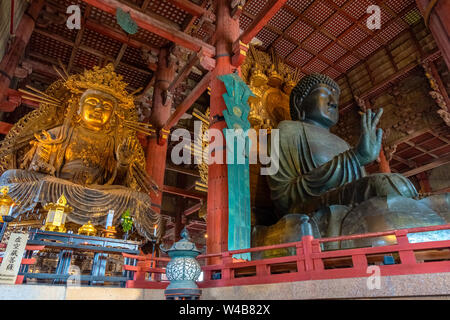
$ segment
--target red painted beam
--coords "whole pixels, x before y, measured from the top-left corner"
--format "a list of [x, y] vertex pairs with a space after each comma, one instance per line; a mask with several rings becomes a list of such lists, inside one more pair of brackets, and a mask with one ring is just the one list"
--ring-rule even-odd
[[116, 0], [83, 0], [84, 2], [115, 16], [117, 8], [129, 13], [138, 26], [146, 30], [156, 34], [183, 47], [196, 52], [203, 48], [206, 55], [211, 57], [215, 56], [215, 48], [197, 38], [192, 37], [170, 25], [152, 16], [149, 16], [131, 7]]
[[192, 105], [203, 93], [208, 87], [212, 76], [212, 72], [210, 70], [196, 86], [180, 105], [177, 107], [175, 111], [170, 117], [164, 126], [164, 130], [169, 130], [178, 122], [182, 115], [184, 115], [187, 111]]
[[247, 29], [241, 34], [240, 39], [243, 43], [248, 44], [262, 29], [270, 20], [281, 8], [288, 0], [270, 0], [264, 8], [253, 21]]
[[89, 30], [94, 31], [98, 33], [113, 39], [120, 42], [137, 49], [144, 48], [150, 49], [157, 54], [159, 52], [159, 48], [153, 46], [142, 42], [132, 38], [125, 33], [108, 27], [100, 24], [90, 19], [85, 21], [85, 25]]
[[176, 195], [199, 200], [204, 200], [206, 197], [206, 195], [202, 193], [190, 191], [175, 187], [171, 186], [164, 185], [163, 188], [163, 192]]
[[0, 134], [4, 134], [4, 135], [8, 134], [8, 133], [12, 127], [13, 126], [12, 124], [1, 121], [0, 122]]
[[38, 102], [22, 98], [23, 93], [17, 91], [13, 89], [8, 88], [6, 94], [7, 98], [8, 99], [0, 103], [0, 111], [7, 112], [13, 112], [17, 107], [23, 103], [33, 108], [37, 108], [39, 107], [39, 103]]

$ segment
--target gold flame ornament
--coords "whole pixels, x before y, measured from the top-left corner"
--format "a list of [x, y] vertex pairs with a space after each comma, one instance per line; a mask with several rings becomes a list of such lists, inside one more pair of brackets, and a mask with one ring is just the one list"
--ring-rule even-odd
[[40, 230], [60, 232], [64, 233], [67, 231], [65, 227], [66, 218], [68, 214], [72, 212], [73, 208], [71, 206], [67, 205], [67, 201], [63, 193], [59, 198], [56, 203], [48, 203], [43, 207], [47, 212], [47, 217], [44, 225]]

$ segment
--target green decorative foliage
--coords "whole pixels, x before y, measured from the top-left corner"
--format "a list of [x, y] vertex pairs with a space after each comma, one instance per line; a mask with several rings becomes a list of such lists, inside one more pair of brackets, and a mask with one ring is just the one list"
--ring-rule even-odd
[[116, 18], [117, 22], [122, 29], [129, 34], [133, 34], [137, 33], [138, 29], [138, 25], [136, 23], [131, 17], [129, 13], [125, 12], [120, 8], [117, 8], [116, 14]]
[[132, 229], [133, 221], [132, 217], [131, 217], [129, 209], [128, 209], [122, 214], [121, 219], [122, 217], [122, 227], [125, 233], [131, 230]]

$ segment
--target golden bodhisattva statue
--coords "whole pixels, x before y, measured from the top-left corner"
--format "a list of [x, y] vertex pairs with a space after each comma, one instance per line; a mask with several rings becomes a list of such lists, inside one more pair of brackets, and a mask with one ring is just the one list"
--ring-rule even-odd
[[96, 67], [79, 75], [71, 75], [55, 82], [44, 92], [34, 89], [33, 95], [40, 99], [40, 108], [28, 114], [15, 125], [2, 143], [0, 150], [0, 156], [3, 174], [0, 179], [0, 184], [9, 186], [11, 196], [20, 204], [14, 208], [14, 215], [31, 210], [39, 203], [55, 202], [63, 193], [74, 210], [68, 219], [82, 225], [90, 221], [94, 224], [104, 224], [108, 211], [112, 209], [117, 214], [113, 222], [118, 223], [121, 214], [128, 209], [134, 217], [138, 231], [149, 239], [153, 234], [153, 225], [161, 225], [161, 217], [151, 209], [149, 193], [157, 189], [145, 172], [145, 156], [136, 135], [137, 131], [147, 133], [151, 130], [145, 125], [138, 122], [133, 96], [126, 91], [127, 84], [115, 73], [112, 64], [102, 68]]

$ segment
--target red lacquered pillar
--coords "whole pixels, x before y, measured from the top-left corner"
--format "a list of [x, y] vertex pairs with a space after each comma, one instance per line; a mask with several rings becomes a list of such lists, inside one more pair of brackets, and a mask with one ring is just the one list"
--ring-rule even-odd
[[[169, 118], [171, 113], [172, 99], [167, 96], [167, 90], [174, 77], [174, 64], [170, 62], [170, 51], [166, 48], [161, 48], [158, 60], [158, 67], [155, 76], [155, 81], [152, 104], [152, 113], [150, 118], [150, 122], [158, 132], [161, 129]], [[162, 191], [164, 183], [164, 175], [166, 166], [167, 142], [169, 133], [164, 132], [157, 137], [149, 137], [146, 153], [146, 168], [147, 172], [161, 189], [158, 195], [151, 193], [150, 195], [152, 202], [153, 209], [160, 214], [161, 210], [162, 196]]]
[[428, 26], [439, 48], [446, 63], [448, 68], [450, 69], [450, 42], [449, 38], [450, 32], [450, 1], [446, 0], [437, 1], [434, 8], [428, 7], [433, 0], [416, 0], [417, 5], [422, 14], [426, 19], [427, 12], [431, 12], [429, 14]]
[[20, 23], [16, 31], [16, 36], [9, 51], [4, 56], [0, 64], [0, 103], [7, 97], [7, 91], [14, 76], [14, 73], [19, 64], [20, 60], [23, 56], [35, 26], [35, 22], [44, 4], [44, 0], [34, 0], [22, 18]]
[[379, 169], [380, 173], [391, 173], [389, 162], [386, 157], [384, 151], [382, 147], [379, 156]]
[[[226, 91], [224, 84], [217, 78], [218, 76], [232, 73], [235, 69], [231, 64], [232, 44], [239, 38], [239, 19], [233, 20], [230, 14], [230, 1], [224, 0], [216, 0], [216, 32], [215, 36], [216, 42], [216, 64], [211, 82], [210, 112], [211, 116], [211, 128], [217, 129], [221, 131], [227, 126], [222, 117], [222, 112], [226, 107], [224, 100], [222, 96]], [[218, 253], [228, 250], [228, 182], [226, 161], [222, 164], [210, 164], [208, 174], [207, 222], [207, 253]], [[210, 264], [220, 263], [220, 258], [214, 258], [209, 261]], [[223, 138], [223, 151], [225, 156], [225, 142]]]

